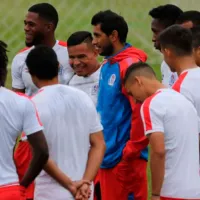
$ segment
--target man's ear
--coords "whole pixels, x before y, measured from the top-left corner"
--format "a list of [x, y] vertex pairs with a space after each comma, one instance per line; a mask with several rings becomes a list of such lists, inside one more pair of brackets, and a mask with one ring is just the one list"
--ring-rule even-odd
[[139, 76], [135, 76], [134, 78], [134, 82], [139, 86], [142, 86], [143, 84], [141, 78]]
[[112, 42], [117, 42], [115, 41], [119, 40], [119, 35], [117, 30], [113, 30], [109, 37]]

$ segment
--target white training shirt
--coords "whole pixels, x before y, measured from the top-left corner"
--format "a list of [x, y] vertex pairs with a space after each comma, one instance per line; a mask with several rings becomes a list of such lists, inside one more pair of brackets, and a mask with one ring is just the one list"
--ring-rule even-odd
[[162, 79], [162, 83], [167, 87], [171, 88], [172, 86], [178, 78], [178, 76], [176, 72], [172, 72], [169, 67], [165, 61], [163, 61], [161, 65], [161, 71]]
[[41, 125], [37, 116], [35, 108], [33, 104], [27, 97], [21, 96], [5, 88], [0, 87], [0, 187], [18, 184], [19, 180], [18, 177], [13, 159], [13, 151], [16, 140], [20, 133], [23, 131], [28, 135], [32, 134], [39, 131], [43, 129]]
[[69, 83], [69, 85], [79, 89], [87, 93], [90, 97], [95, 105], [96, 107], [98, 94], [99, 84], [99, 78], [101, 69], [100, 67], [97, 71], [90, 75], [91, 76], [86, 77], [75, 75], [72, 78]]
[[165, 173], [164, 180], [161, 191], [161, 196], [170, 198], [193, 199], [200, 199], [200, 184], [199, 161], [199, 138], [200, 126], [197, 113], [193, 105], [182, 95], [177, 92], [170, 89], [160, 89], [153, 95], [144, 101], [141, 110], [141, 114], [144, 125], [146, 135], [156, 132], [162, 132], [165, 137], [165, 148], [166, 152], [165, 165]]
[[[25, 91], [26, 95], [31, 96], [36, 93], [37, 93], [38, 89], [34, 84], [28, 71], [28, 69], [25, 63], [26, 58], [28, 54], [34, 47], [34, 46], [30, 48], [26, 48], [16, 55], [13, 60], [11, 68], [12, 80], [12, 87], [18, 89], [26, 89]], [[59, 73], [58, 77], [61, 84], [68, 84], [69, 80], [70, 80], [74, 73], [70, 66], [69, 61], [68, 51], [65, 42], [59, 41], [57, 39], [56, 43], [53, 48], [57, 55], [59, 63]]]
[[[68, 86], [58, 84], [56, 85], [48, 86], [41, 88], [37, 94], [32, 99], [36, 106], [42, 123], [44, 127], [44, 133], [46, 137], [49, 149], [50, 158], [54, 160], [58, 167], [68, 176], [73, 180], [81, 180], [85, 171], [88, 157], [88, 153], [90, 149], [90, 134], [98, 132], [102, 130], [102, 126], [99, 119], [95, 106], [89, 96], [84, 92], [75, 88]], [[72, 197], [71, 193], [62, 187], [43, 170], [37, 179], [36, 177], [35, 200], [54, 200], [71, 199]]]
[[195, 107], [198, 113], [198, 114], [200, 118], [200, 68], [198, 67], [190, 69], [189, 69], [182, 72], [179, 77], [178, 79], [175, 83], [172, 88], [177, 91], [184, 95], [188, 100], [192, 102], [192, 103]]

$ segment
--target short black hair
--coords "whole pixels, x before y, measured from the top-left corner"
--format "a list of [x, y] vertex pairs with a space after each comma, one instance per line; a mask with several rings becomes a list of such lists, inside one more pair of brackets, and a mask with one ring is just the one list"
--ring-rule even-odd
[[93, 38], [91, 33], [87, 31], [77, 31], [70, 35], [67, 41], [67, 45], [68, 47], [78, 45], [84, 42], [87, 43], [89, 42], [92, 43]]
[[186, 11], [181, 14], [178, 18], [176, 22], [178, 24], [184, 24], [182, 23], [189, 21], [193, 21], [191, 22], [195, 25], [194, 26], [200, 25], [200, 13], [199, 11], [195, 11], [193, 10], [191, 11]]
[[136, 76], [143, 76], [147, 77], [152, 78], [152, 77], [156, 79], [156, 75], [152, 67], [148, 64], [144, 62], [137, 62], [139, 63], [134, 63], [129, 66], [125, 74], [125, 76], [123, 82], [125, 85], [128, 79], [129, 79], [130, 75], [134, 74]]
[[152, 10], [149, 11], [149, 14], [152, 18], [157, 19], [162, 23], [165, 28], [170, 26], [174, 24], [176, 24], [175, 23], [177, 19], [183, 12], [180, 8], [175, 5], [171, 4], [165, 4], [167, 5], [162, 5], [152, 9]]
[[192, 33], [192, 39], [193, 37], [192, 42], [193, 48], [197, 48], [200, 47], [200, 26], [195, 26], [197, 27], [194, 27], [191, 29]]
[[100, 24], [102, 32], [103, 31], [108, 37], [115, 29], [118, 33], [120, 42], [125, 44], [128, 32], [128, 27], [127, 23], [124, 18], [116, 13], [111, 11], [112, 10], [107, 10], [105, 11], [101, 11], [96, 14], [92, 17], [91, 24], [95, 26], [99, 24]]
[[39, 45], [30, 51], [26, 59], [26, 64], [28, 68], [30, 74], [37, 77], [38, 79], [43, 80], [51, 80], [56, 77], [58, 76], [59, 67], [59, 63], [55, 51], [51, 48], [47, 46], [43, 45]]
[[5, 84], [7, 73], [8, 55], [7, 57], [7, 44], [2, 41], [0, 41], [0, 86], [5, 86]]
[[39, 3], [37, 4], [36, 4], [32, 6], [28, 9], [29, 12], [33, 12], [38, 14], [39, 16], [48, 21], [53, 23], [56, 29], [59, 20], [58, 13], [56, 9], [51, 4], [47, 3]]
[[159, 40], [162, 48], [171, 48], [177, 56], [187, 56], [192, 54], [192, 33], [190, 29], [187, 29], [179, 25], [171, 25], [173, 26], [169, 27], [162, 32], [161, 33], [159, 37]]

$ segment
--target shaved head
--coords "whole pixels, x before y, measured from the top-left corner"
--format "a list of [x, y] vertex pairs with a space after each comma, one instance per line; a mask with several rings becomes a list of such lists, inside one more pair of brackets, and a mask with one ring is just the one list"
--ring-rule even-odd
[[147, 63], [139, 62], [140, 63], [135, 63], [133, 64], [127, 69], [124, 80], [124, 84], [126, 84], [127, 81], [131, 79], [132, 79], [137, 76], [141, 76], [151, 79], [156, 79], [156, 75], [154, 71]]

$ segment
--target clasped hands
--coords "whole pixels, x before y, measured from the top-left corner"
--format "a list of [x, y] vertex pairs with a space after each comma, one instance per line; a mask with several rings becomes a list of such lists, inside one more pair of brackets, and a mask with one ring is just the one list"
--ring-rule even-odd
[[74, 181], [70, 184], [69, 189], [69, 190], [72, 194], [74, 196], [75, 200], [87, 200], [89, 199], [91, 195], [91, 191], [90, 187], [91, 185], [91, 181], [85, 180], [82, 180], [78, 181]]

